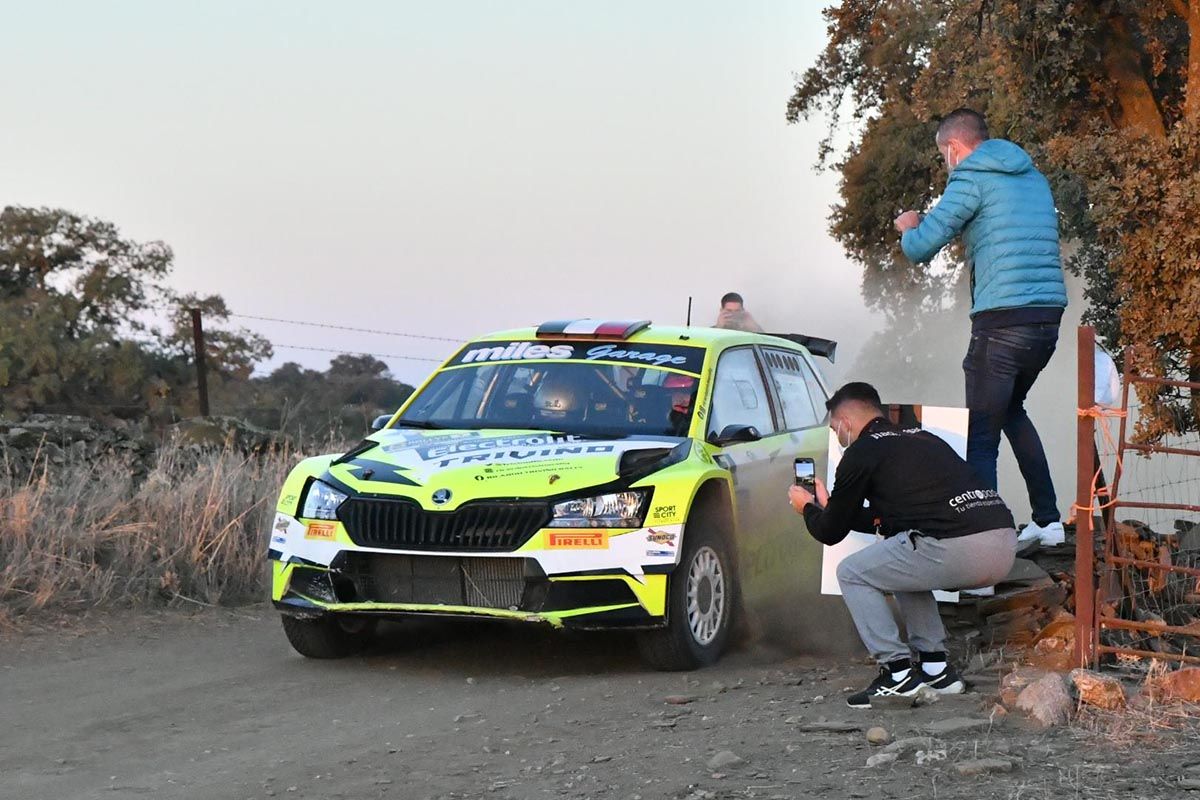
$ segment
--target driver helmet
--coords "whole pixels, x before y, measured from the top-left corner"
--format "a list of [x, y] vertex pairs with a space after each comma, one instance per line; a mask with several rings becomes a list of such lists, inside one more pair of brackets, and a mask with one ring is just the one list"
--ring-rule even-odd
[[673, 410], [682, 414], [689, 413], [697, 380], [693, 377], [676, 373], [671, 373], [663, 380], [663, 387], [671, 392]]
[[561, 375], [548, 374], [539, 384], [534, 393], [533, 400], [534, 412], [540, 419], [557, 423], [582, 420], [584, 408], [579, 389], [571, 383], [569, 379]]

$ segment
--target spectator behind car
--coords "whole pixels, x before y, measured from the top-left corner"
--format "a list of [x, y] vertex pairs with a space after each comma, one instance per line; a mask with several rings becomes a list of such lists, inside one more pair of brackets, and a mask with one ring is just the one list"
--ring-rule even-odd
[[763, 329], [744, 307], [743, 297], [738, 292], [729, 292], [722, 297], [718, 317], [713, 327], [727, 329], [731, 329], [757, 333], [762, 333]]

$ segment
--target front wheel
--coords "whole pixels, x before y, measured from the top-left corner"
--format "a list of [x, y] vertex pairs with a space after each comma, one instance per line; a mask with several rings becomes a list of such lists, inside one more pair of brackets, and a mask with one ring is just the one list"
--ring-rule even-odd
[[315, 618], [303, 618], [286, 615], [282, 617], [284, 632], [293, 649], [307, 658], [328, 659], [344, 658], [361, 652], [371, 640], [376, 626], [376, 620], [368, 618], [329, 614]]
[[712, 664], [719, 658], [729, 638], [736, 592], [733, 568], [723, 537], [703, 524], [690, 532], [685, 531], [683, 557], [670, 579], [668, 591], [667, 627], [639, 633], [637, 641], [642, 658], [653, 668], [666, 671], [689, 670]]

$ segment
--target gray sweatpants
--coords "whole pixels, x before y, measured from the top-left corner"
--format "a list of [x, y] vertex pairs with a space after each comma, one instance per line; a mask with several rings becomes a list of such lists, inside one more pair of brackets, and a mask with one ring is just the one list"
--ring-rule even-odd
[[[927, 652], [944, 651], [946, 634], [932, 593], [933, 589], [954, 590], [993, 585], [1003, 579], [1012, 568], [1016, 550], [1016, 531], [1008, 527], [950, 539], [937, 539], [914, 532], [906, 532], [877, 542], [847, 557], [838, 565], [837, 576], [845, 601], [865, 646], [881, 664], [910, 656], [910, 651]], [[908, 634], [909, 644], [903, 642], [886, 597], [888, 593], [895, 597]]]

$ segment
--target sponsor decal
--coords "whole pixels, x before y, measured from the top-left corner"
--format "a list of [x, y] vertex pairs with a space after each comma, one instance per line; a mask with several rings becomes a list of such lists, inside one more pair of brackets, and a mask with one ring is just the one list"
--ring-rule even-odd
[[549, 345], [525, 341], [503, 344], [476, 346], [463, 352], [457, 363], [474, 363], [492, 361], [531, 360], [550, 359], [559, 360], [570, 359], [574, 356], [575, 346], [568, 344]]
[[612, 444], [577, 444], [551, 447], [502, 450], [466, 455], [447, 456], [436, 462], [439, 468], [445, 468], [454, 465], [464, 465], [478, 463], [518, 462], [528, 459], [550, 458], [571, 455], [593, 455], [616, 452], [617, 446]]
[[1002, 505], [1002, 501], [996, 490], [988, 489], [982, 489], [969, 491], [952, 498], [949, 502], [949, 506], [960, 513], [978, 508]]
[[602, 531], [595, 532], [550, 532], [547, 536], [547, 549], [608, 549], [607, 533]]
[[649, 528], [646, 538], [647, 542], [659, 545], [665, 545], [674, 546], [677, 534], [675, 532], [658, 530]]
[[309, 522], [306, 528], [305, 538], [328, 541], [335, 540], [336, 524], [331, 522]]
[[669, 550], [647, 550], [644, 554], [648, 557], [672, 557], [675, 555], [675, 551]]
[[288, 494], [283, 497], [280, 501], [281, 505], [287, 506], [294, 507], [298, 499], [296, 494]]
[[272, 543], [281, 544], [287, 544], [287, 538], [282, 536], [274, 536], [270, 539]]
[[657, 520], [673, 518], [677, 516], [677, 505], [673, 505], [656, 506], [651, 512], [651, 518]]
[[276, 533], [286, 533], [289, 526], [289, 520], [285, 517], [281, 516], [277, 516], [273, 528]]
[[407, 468], [371, 459], [361, 458], [355, 460], [345, 467], [347, 472], [357, 479], [365, 481], [370, 480], [377, 482], [414, 486], [420, 485], [403, 474]]
[[451, 366], [498, 362], [540, 360], [575, 361], [603, 361], [627, 363], [644, 366], [676, 369], [698, 375], [703, 364], [705, 351], [699, 347], [659, 344], [652, 344], [608, 343], [591, 346], [565, 341], [538, 340], [511, 342], [476, 342], [468, 345], [450, 362]]

